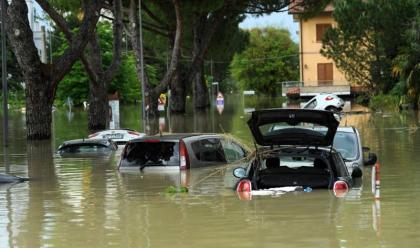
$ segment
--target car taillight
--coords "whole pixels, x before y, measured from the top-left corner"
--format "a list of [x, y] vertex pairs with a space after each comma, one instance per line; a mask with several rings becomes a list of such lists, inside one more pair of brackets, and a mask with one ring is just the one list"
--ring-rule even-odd
[[92, 133], [94, 134], [90, 134], [88, 137], [88, 138], [92, 138], [98, 136], [99, 133]]
[[180, 169], [183, 170], [185, 170], [189, 168], [189, 164], [188, 153], [185, 143], [181, 140], [179, 146], [180, 165]]
[[336, 181], [333, 186], [334, 195], [337, 197], [344, 197], [348, 192], [349, 188], [348, 184], [344, 181], [338, 180], [340, 181]]
[[128, 131], [128, 134], [136, 136], [140, 136], [140, 133], [133, 131]]
[[333, 100], [334, 98], [330, 96], [328, 96], [324, 99], [327, 101]]
[[159, 140], [149, 139], [148, 140], [144, 140], [143, 142], [148, 143], [159, 143]]
[[251, 192], [252, 188], [251, 183], [251, 181], [246, 179], [245, 180], [241, 180], [238, 184], [236, 190], [238, 192]]

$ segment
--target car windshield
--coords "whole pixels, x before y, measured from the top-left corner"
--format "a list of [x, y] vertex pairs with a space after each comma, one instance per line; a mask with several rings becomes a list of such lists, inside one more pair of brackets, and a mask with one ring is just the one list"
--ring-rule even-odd
[[341, 153], [342, 157], [347, 160], [355, 160], [358, 156], [358, 144], [357, 139], [355, 133], [346, 132], [342, 132], [338, 131], [335, 136], [334, 139], [333, 146], [337, 151]]
[[60, 148], [60, 153], [94, 153], [107, 152], [111, 149], [109, 147], [99, 144], [73, 144], [75, 145], [70, 145]]
[[178, 142], [137, 142], [128, 144], [123, 155], [122, 166], [179, 166], [179, 149]]

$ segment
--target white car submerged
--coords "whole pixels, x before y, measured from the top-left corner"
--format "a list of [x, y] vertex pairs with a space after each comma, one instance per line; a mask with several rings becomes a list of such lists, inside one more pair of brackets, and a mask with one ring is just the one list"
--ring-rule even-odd
[[114, 141], [117, 145], [122, 145], [126, 144], [130, 140], [142, 137], [146, 135], [144, 133], [140, 133], [134, 130], [130, 129], [111, 129], [109, 130], [105, 130], [91, 134], [87, 137], [90, 139], [110, 139]]
[[318, 95], [309, 100], [308, 102], [304, 104], [302, 108], [305, 109], [326, 110], [332, 111], [334, 112], [338, 112], [342, 111], [343, 108], [345, 103], [341, 98], [334, 94], [326, 93], [322, 93]]

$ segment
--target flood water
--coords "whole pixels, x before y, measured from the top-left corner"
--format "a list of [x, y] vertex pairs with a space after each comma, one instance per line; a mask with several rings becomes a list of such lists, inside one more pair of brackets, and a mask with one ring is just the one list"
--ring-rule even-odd
[[[420, 113], [410, 111], [402, 113], [359, 113], [367, 110], [353, 103], [347, 109], [358, 112], [346, 115], [342, 121], [341, 125], [353, 125], [359, 129], [365, 146], [369, 146], [378, 155], [381, 166], [381, 198], [375, 202], [371, 190], [371, 167], [364, 167], [363, 185], [361, 189], [353, 190], [345, 197], [337, 198], [329, 190], [315, 190], [311, 192], [288, 193], [279, 197], [256, 196], [250, 201], [240, 200], [231, 188], [234, 178], [223, 169], [210, 168], [190, 171], [186, 173], [119, 173], [116, 168], [121, 150], [109, 156], [95, 157], [60, 157], [54, 153], [61, 141], [87, 136], [87, 112], [76, 108], [69, 114], [65, 108], [54, 111], [53, 140], [46, 142], [27, 142], [25, 135], [25, 115], [18, 111], [10, 111], [10, 146], [1, 152], [0, 172], [32, 178], [29, 182], [12, 185], [0, 185], [0, 247], [269, 247], [417, 247], [420, 243], [420, 211], [418, 207], [420, 201]], [[165, 132], [223, 132], [230, 133], [252, 146], [252, 138], [246, 124], [249, 116], [243, 109], [279, 107], [282, 103], [271, 99], [244, 100], [238, 96], [226, 96], [224, 109], [221, 114], [215, 109], [206, 113], [195, 113], [190, 109], [186, 115], [169, 117], [163, 114], [159, 124]], [[122, 106], [120, 124], [124, 128], [143, 129], [139, 106]], [[170, 194], [164, 191], [170, 185], [179, 185], [180, 181], [188, 183], [190, 191], [186, 193]]]

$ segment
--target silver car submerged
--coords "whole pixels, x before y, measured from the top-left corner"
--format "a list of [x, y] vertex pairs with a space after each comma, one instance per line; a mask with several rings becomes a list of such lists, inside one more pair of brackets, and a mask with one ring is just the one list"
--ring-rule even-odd
[[[354, 167], [358, 167], [362, 168], [363, 165], [371, 165], [375, 164], [377, 159], [376, 154], [368, 152], [370, 149], [362, 146], [361, 138], [358, 130], [354, 127], [339, 127], [334, 137], [333, 146], [342, 156], [350, 173], [351, 173]], [[368, 153], [365, 159], [364, 153]]]

